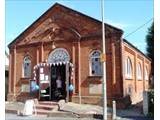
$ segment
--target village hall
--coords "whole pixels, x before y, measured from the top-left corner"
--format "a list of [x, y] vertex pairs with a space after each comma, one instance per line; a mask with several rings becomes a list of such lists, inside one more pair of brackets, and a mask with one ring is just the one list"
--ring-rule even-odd
[[[103, 74], [101, 57], [102, 51], [102, 22], [91, 17], [60, 4], [56, 3], [50, 8], [16, 38], [8, 45], [9, 49], [9, 83], [7, 99], [9, 101], [24, 101], [31, 98], [36, 98], [39, 100], [56, 101], [60, 99], [77, 103], [97, 104], [103, 104], [103, 94], [102, 90], [103, 82], [102, 78]], [[132, 103], [136, 103], [142, 100], [143, 92], [149, 89], [149, 79], [151, 67], [151, 61], [148, 57], [129, 42], [122, 37], [124, 31], [106, 23], [105, 28], [106, 54], [106, 66], [107, 98], [110, 104], [111, 100], [116, 100], [121, 107], [125, 102], [126, 97], [129, 96]], [[31, 91], [34, 84], [37, 89]]]

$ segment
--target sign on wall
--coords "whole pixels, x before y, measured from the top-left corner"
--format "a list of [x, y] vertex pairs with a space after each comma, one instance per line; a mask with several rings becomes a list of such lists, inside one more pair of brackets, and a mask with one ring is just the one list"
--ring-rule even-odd
[[89, 94], [102, 94], [102, 84], [89, 84]]
[[22, 84], [21, 87], [21, 92], [30, 92], [30, 86], [25, 84]]

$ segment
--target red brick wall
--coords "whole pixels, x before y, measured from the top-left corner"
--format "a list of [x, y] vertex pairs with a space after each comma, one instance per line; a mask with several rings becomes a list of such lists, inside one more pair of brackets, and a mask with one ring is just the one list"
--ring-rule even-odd
[[[150, 65], [151, 65], [149, 60], [143, 55], [139, 52], [129, 45], [125, 43], [123, 45], [124, 49], [123, 60], [124, 64], [123, 62], [124, 68], [124, 78], [123, 82], [124, 95], [125, 96], [127, 95], [128, 87], [131, 86], [132, 86], [131, 99], [133, 103], [140, 102], [138, 101], [142, 100], [142, 95], [143, 91], [148, 89], [149, 80], [145, 80], [144, 71], [144, 67], [146, 67], [147, 65], [148, 71], [149, 74], [150, 70]], [[132, 63], [132, 67], [133, 75], [131, 79], [126, 78], [125, 75], [125, 58], [126, 60], [128, 56], [130, 58]], [[142, 78], [141, 80], [137, 78], [137, 66], [139, 62], [141, 64], [142, 74]]]

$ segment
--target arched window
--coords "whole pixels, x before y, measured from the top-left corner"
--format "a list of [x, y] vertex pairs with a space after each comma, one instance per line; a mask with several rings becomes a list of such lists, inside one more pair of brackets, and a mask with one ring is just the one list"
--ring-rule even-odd
[[90, 75], [95, 76], [101, 76], [102, 74], [102, 65], [100, 60], [100, 56], [101, 52], [98, 50], [94, 50], [90, 55]]
[[61, 63], [59, 62], [63, 63], [71, 61], [70, 60], [70, 56], [67, 50], [63, 48], [56, 48], [55, 50], [50, 53], [48, 59], [48, 63]]
[[146, 65], [145, 70], [145, 80], [148, 80], [149, 76], [148, 75], [148, 70]]
[[129, 57], [126, 59], [125, 68], [125, 73], [126, 77], [131, 79], [132, 77], [132, 63], [130, 58]]
[[138, 63], [137, 68], [137, 79], [142, 80], [142, 68], [140, 63]]
[[30, 56], [26, 56], [23, 61], [23, 77], [27, 77], [27, 78], [31, 77], [31, 61], [29, 57]]

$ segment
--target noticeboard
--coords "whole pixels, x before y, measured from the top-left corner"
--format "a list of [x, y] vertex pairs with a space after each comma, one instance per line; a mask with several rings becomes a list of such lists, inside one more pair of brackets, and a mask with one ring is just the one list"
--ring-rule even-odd
[[36, 84], [37, 85], [35, 80], [30, 80], [30, 92], [34, 92], [36, 88]]

